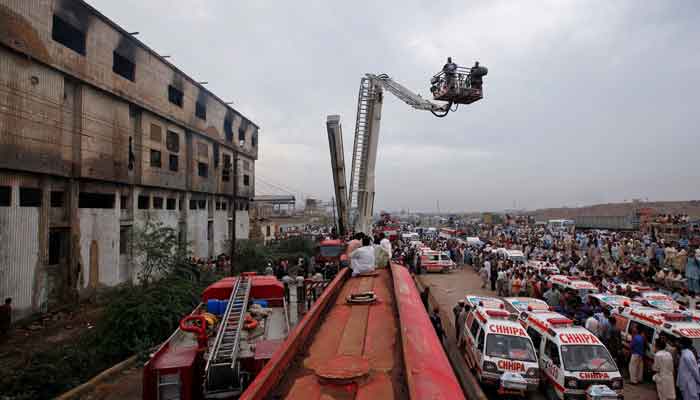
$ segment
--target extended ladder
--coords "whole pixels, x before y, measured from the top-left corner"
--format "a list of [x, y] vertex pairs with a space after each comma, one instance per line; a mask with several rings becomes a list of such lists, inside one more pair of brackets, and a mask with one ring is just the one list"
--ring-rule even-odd
[[234, 286], [214, 344], [205, 368], [207, 392], [225, 391], [238, 388], [239, 384], [236, 361], [239, 348], [240, 336], [244, 321], [251, 287], [250, 278], [245, 276], [238, 277]]

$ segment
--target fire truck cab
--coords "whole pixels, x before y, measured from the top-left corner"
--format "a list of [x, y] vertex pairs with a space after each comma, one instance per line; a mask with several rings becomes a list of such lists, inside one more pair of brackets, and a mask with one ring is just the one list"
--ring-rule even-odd
[[631, 331], [634, 326], [646, 338], [646, 345], [644, 363], [646, 368], [651, 369], [654, 357], [654, 344], [658, 338], [663, 337], [667, 343], [674, 345], [682, 337], [690, 338], [696, 350], [700, 351], [700, 324], [694, 321], [689, 314], [677, 312], [667, 312], [659, 309], [648, 307], [628, 307], [620, 311], [612, 313], [621, 332], [625, 354], [629, 356], [629, 347], [631, 340]]
[[503, 309], [486, 308], [482, 306], [478, 306], [470, 311], [467, 317], [463, 331], [463, 342], [465, 358], [469, 367], [474, 370], [479, 381], [486, 386], [496, 387], [499, 394], [516, 394], [523, 395], [528, 391], [533, 391], [537, 389], [540, 377], [536, 353], [532, 341], [521, 324], [513, 320], [514, 315]]
[[597, 337], [583, 327], [573, 325], [573, 321], [560, 314], [553, 312], [528, 313], [526, 320], [522, 321], [527, 333], [531, 338], [537, 350], [537, 355], [539, 359], [539, 366], [551, 397], [562, 399], [586, 399], [586, 390], [595, 385], [604, 385], [616, 392], [618, 398], [623, 398], [623, 378], [609, 352]]

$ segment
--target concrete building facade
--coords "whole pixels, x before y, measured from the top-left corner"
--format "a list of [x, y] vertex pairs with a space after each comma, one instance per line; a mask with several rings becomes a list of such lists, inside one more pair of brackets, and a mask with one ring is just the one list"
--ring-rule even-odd
[[178, 230], [181, 240], [190, 243], [195, 257], [211, 257], [225, 251], [225, 244], [235, 228], [237, 238], [247, 238], [249, 201], [254, 196], [255, 165], [258, 155], [258, 126], [86, 3], [79, 0], [0, 0], [0, 298], [11, 297], [19, 317], [51, 307], [68, 287], [80, 291], [105, 285], [110, 286], [135, 278], [127, 241], [133, 227], [153, 219]]

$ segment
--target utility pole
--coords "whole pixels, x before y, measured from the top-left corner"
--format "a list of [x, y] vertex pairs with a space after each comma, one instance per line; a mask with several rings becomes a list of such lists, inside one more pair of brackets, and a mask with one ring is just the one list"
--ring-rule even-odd
[[230, 253], [230, 275], [233, 276], [235, 269], [235, 259], [236, 255], [235, 251], [236, 245], [236, 216], [238, 207], [237, 203], [238, 191], [238, 153], [234, 150], [232, 171], [233, 181], [233, 195], [232, 220], [231, 238]]

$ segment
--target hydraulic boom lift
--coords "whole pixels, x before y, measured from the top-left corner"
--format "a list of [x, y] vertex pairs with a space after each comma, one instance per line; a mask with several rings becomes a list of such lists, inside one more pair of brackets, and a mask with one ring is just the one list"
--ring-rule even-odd
[[430, 112], [438, 117], [444, 117], [451, 111], [456, 111], [459, 104], [470, 104], [483, 98], [482, 78], [489, 72], [477, 62], [470, 69], [460, 67], [449, 59], [441, 71], [432, 77], [430, 89], [434, 100], [447, 102], [443, 104], [437, 104], [423, 98], [384, 74], [367, 74], [361, 79], [358, 100], [349, 194], [345, 188], [345, 170], [342, 146], [342, 138], [339, 115], [328, 116], [327, 124], [339, 222], [339, 234], [343, 236], [350, 223], [355, 231], [370, 234], [375, 190], [375, 168], [384, 90], [388, 91], [413, 108]]

